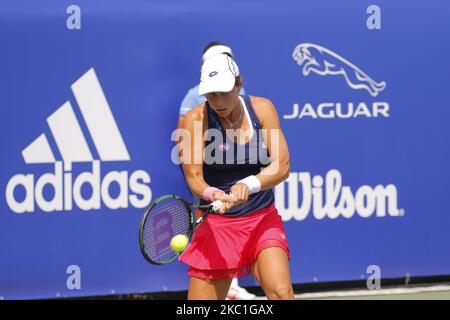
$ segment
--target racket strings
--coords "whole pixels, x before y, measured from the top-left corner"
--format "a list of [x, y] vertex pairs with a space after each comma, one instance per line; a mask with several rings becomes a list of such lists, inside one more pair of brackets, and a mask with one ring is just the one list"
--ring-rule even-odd
[[143, 228], [143, 242], [145, 252], [150, 259], [157, 263], [163, 263], [172, 259], [177, 255], [170, 246], [170, 242], [173, 237], [178, 234], [183, 234], [188, 235], [190, 231], [190, 214], [184, 203], [173, 198], [168, 198], [155, 204], [148, 215]]

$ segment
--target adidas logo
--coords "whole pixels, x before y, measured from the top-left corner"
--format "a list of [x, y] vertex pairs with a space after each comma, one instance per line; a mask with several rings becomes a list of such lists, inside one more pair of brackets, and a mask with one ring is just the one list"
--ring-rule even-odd
[[[101, 209], [101, 202], [111, 209], [127, 208], [130, 203], [133, 207], [140, 208], [146, 207], [151, 202], [150, 177], [145, 170], [136, 170], [130, 174], [126, 171], [110, 171], [102, 177], [101, 172], [101, 162], [114, 161], [130, 161], [130, 156], [93, 67], [72, 84], [71, 88], [82, 116], [97, 152], [99, 159], [95, 159], [86, 140], [71, 103], [67, 101], [46, 119], [62, 161], [57, 161], [46, 135], [42, 134], [27, 146], [21, 153], [26, 164], [54, 164], [54, 172], [44, 174], [35, 180], [34, 174], [16, 174], [9, 180], [6, 190], [6, 198], [9, 208], [16, 213], [35, 212], [35, 204], [43, 211], [47, 212], [72, 210], [74, 204], [83, 211]], [[79, 162], [92, 162], [92, 170], [79, 174], [76, 178], [72, 177], [72, 164]], [[44, 188], [53, 188], [53, 199], [45, 199], [44, 194]], [[109, 187], [116, 183], [119, 187], [118, 195], [111, 196]], [[25, 196], [17, 200], [15, 194], [20, 185], [25, 191]], [[87, 197], [81, 192], [86, 185], [90, 186], [91, 194]]]

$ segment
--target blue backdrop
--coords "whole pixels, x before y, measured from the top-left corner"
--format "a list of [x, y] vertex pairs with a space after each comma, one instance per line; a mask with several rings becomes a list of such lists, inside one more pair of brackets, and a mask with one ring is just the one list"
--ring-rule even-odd
[[[184, 290], [189, 285], [185, 266], [176, 262], [163, 267], [150, 266], [141, 256], [138, 245], [138, 224], [145, 204], [167, 192], [190, 198], [180, 168], [171, 162], [171, 134], [177, 122], [179, 105], [188, 89], [199, 81], [200, 56], [205, 44], [216, 39], [232, 46], [248, 93], [269, 98], [276, 105], [291, 154], [291, 177], [276, 188], [276, 205], [284, 219], [292, 256], [291, 269], [293, 282], [298, 283], [365, 279], [371, 275], [366, 272], [369, 265], [379, 265], [383, 278], [450, 274], [450, 218], [446, 202], [450, 186], [448, 109], [450, 5], [447, 1], [266, 1], [75, 1], [42, 1], [2, 0], [0, 12], [0, 191], [0, 296], [7, 299]], [[80, 289], [71, 289], [73, 264], [81, 271]], [[67, 27], [77, 18], [69, 5], [78, 4], [81, 30]], [[241, 284], [255, 285], [253, 278], [245, 278]], [[380, 21], [379, 29], [368, 28]]]

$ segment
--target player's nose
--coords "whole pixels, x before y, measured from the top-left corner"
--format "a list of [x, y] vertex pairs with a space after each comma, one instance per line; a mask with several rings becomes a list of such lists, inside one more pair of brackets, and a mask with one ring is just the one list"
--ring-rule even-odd
[[222, 93], [217, 93], [215, 96], [215, 101], [217, 105], [223, 107], [224, 105], [225, 100], [226, 96]]

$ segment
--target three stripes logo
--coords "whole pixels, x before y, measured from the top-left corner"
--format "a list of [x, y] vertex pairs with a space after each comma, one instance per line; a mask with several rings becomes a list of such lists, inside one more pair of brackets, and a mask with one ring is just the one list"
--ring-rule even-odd
[[[91, 151], [71, 103], [67, 101], [47, 118], [47, 122], [61, 157], [62, 161], [56, 159], [46, 135], [42, 134], [21, 151], [25, 164], [54, 164], [54, 172], [44, 174], [36, 180], [33, 174], [17, 174], [9, 180], [6, 190], [6, 198], [9, 208], [16, 213], [35, 212], [35, 204], [43, 211], [47, 212], [72, 210], [74, 205], [85, 211], [100, 209], [102, 204], [111, 209], [127, 208], [130, 204], [134, 207], [141, 208], [146, 207], [151, 202], [150, 177], [145, 170], [136, 170], [130, 174], [126, 171], [110, 171], [101, 178], [101, 162], [118, 161], [131, 161], [130, 156], [100, 84], [94, 69], [92, 68], [72, 84], [71, 88], [80, 111], [98, 155], [99, 159], [95, 159]], [[74, 179], [72, 175], [72, 164], [79, 162], [92, 162], [92, 172], [83, 172]], [[20, 185], [25, 191], [25, 196], [18, 200], [15, 196], [15, 191]], [[52, 199], [45, 199], [44, 194], [44, 189], [50, 187], [54, 190]], [[119, 188], [118, 195], [112, 196], [109, 189], [112, 184], [117, 184]], [[87, 198], [81, 189], [90, 186], [91, 193]]]

